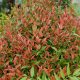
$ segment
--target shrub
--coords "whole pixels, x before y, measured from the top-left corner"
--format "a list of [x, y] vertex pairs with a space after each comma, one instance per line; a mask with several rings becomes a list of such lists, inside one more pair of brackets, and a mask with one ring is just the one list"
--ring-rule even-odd
[[80, 25], [77, 19], [72, 15], [70, 13], [67, 9], [63, 11], [59, 8], [56, 8], [52, 1], [48, 0], [33, 0], [32, 2], [29, 0], [26, 4], [25, 6], [24, 3], [20, 9], [16, 8], [15, 6], [12, 12], [11, 17], [9, 17], [10, 22], [6, 23], [6, 25], [4, 25], [4, 32], [2, 33], [3, 37], [1, 38], [0, 39], [0, 79], [5, 80], [14, 80], [19, 79], [24, 80], [28, 79], [41, 80], [49, 80], [54, 78], [54, 73], [55, 71], [55, 75], [60, 73], [58, 73], [62, 67], [62, 69], [66, 67], [68, 63], [70, 64], [71, 72], [72, 73], [75, 69], [79, 68], [79, 63], [80, 57], [79, 52], [80, 54], [80, 34], [79, 29], [80, 31]]

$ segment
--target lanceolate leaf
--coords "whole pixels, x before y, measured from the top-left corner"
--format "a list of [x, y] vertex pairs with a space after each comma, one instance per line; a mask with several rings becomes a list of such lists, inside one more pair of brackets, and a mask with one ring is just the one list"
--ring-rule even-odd
[[69, 64], [68, 62], [67, 69], [67, 74], [69, 77], [70, 73], [70, 69]]
[[43, 52], [45, 51], [46, 46], [44, 46], [37, 52], [37, 56], [38, 55]]
[[43, 72], [42, 79], [43, 80], [47, 80], [45, 72]]
[[43, 80], [39, 77], [37, 77], [37, 80]]
[[62, 69], [60, 69], [60, 73], [62, 78], [65, 79], [65, 76]]
[[55, 78], [56, 80], [60, 80], [60, 79], [56, 73], [54, 73]]
[[47, 43], [49, 45], [53, 45], [52, 41], [50, 40], [48, 40]]
[[75, 76], [80, 76], [80, 68], [76, 70], [75, 70], [73, 74]]
[[56, 51], [58, 50], [56, 48], [52, 46], [51, 48]]
[[32, 78], [33, 76], [34, 78], [35, 73], [34, 72], [34, 67], [32, 67], [30, 73]]
[[70, 77], [72, 76], [68, 77], [71, 79], [69, 80], [79, 80], [79, 78], [74, 76]]
[[28, 77], [24, 77], [19, 80], [26, 80], [27, 78]]

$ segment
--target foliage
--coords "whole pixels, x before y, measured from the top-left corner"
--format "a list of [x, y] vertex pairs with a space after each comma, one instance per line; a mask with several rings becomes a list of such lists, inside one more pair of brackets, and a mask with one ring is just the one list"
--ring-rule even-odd
[[70, 79], [74, 80], [80, 79], [80, 75], [79, 77], [80, 71], [80, 30], [80, 21], [72, 14], [73, 13], [66, 8], [63, 12], [60, 7], [56, 7], [55, 4], [53, 6], [53, 1], [47, 0], [28, 0], [28, 2], [24, 5], [23, 3], [21, 8], [14, 7], [9, 18], [8, 22], [6, 22], [6, 24], [0, 26], [3, 27], [2, 37], [0, 39], [0, 80], [43, 80], [58, 80], [63, 79], [67, 80], [67, 78]]
[[[80, 78], [79, 79], [80, 73], [80, 68], [75, 70], [72, 75], [70, 72], [70, 68], [68, 63], [67, 68], [65, 72], [64, 69], [60, 69], [60, 73], [59, 71], [60, 75], [60, 78], [57, 74], [53, 74], [55, 75], [55, 79], [58, 80], [62, 80], [60, 79], [67, 80], [79, 80]], [[66, 75], [65, 76], [65, 74], [66, 74]]]
[[77, 3], [75, 3], [71, 5], [74, 9], [76, 15], [79, 16], [80, 16], [80, 5]]
[[63, 9], [67, 7], [71, 7], [70, 6], [72, 0], [53, 0], [55, 1], [57, 6], [61, 6], [62, 10]]

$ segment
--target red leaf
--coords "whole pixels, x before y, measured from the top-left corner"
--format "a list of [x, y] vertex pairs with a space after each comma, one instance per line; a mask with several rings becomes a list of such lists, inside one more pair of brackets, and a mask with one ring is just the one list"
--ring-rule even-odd
[[56, 76], [52, 76], [51, 75], [50, 80], [56, 80], [55, 77]]
[[21, 71], [17, 69], [16, 72], [18, 76], [22, 76], [22, 72]]
[[18, 57], [15, 57], [13, 61], [14, 65], [18, 64], [17, 63]]
[[49, 77], [50, 75], [50, 74], [53, 69], [52, 70], [51, 66], [48, 66], [48, 68], [44, 68], [44, 70]]
[[46, 44], [47, 40], [45, 37], [42, 41], [43, 44]]
[[8, 29], [6, 31], [6, 36], [12, 41], [13, 38], [12, 35], [11, 31]]
[[64, 27], [64, 21], [61, 17], [59, 23], [60, 24], [58, 24], [60, 29], [63, 29]]
[[37, 36], [36, 37], [36, 42], [39, 43], [40, 43], [41, 39]]
[[[62, 70], [64, 74], [65, 77], [67, 74], [67, 70], [66, 72], [67, 68], [66, 65]], [[60, 79], [61, 78], [61, 74], [59, 74]]]
[[77, 55], [78, 54], [72, 53], [71, 54], [71, 59], [74, 59]]
[[42, 31], [39, 31], [39, 37], [43, 37], [43, 35]]

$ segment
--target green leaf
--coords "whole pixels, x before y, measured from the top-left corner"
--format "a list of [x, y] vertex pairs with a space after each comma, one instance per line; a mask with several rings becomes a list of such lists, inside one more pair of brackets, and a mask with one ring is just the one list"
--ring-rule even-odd
[[24, 77], [19, 80], [27, 80], [27, 77]]
[[43, 46], [41, 49], [41, 51], [45, 51], [46, 46]]
[[37, 77], [37, 80], [43, 80], [39, 77]]
[[56, 48], [52, 46], [51, 48], [56, 51], [58, 50]]
[[35, 80], [32, 78], [30, 78], [30, 80]]
[[60, 67], [60, 73], [62, 78], [65, 79], [65, 76], [62, 69]]
[[80, 76], [80, 68], [76, 70], [75, 70], [73, 74], [75, 76]]
[[72, 35], [79, 37], [80, 37], [80, 34], [79, 36], [76, 32], [76, 28], [73, 28], [72, 33]]
[[43, 46], [37, 53], [38, 56], [39, 54], [44, 52], [46, 47], [47, 46]]
[[33, 64], [37, 65], [41, 62], [39, 61], [33, 61], [32, 60]]
[[56, 80], [60, 80], [60, 79], [55, 72], [54, 75]]
[[67, 74], [69, 77], [70, 73], [70, 69], [69, 64], [68, 62], [67, 69]]
[[76, 33], [76, 28], [73, 28], [72, 33], [72, 34]]
[[47, 43], [49, 45], [53, 45], [52, 41], [50, 40], [48, 40]]
[[47, 80], [46, 75], [45, 71], [44, 73], [43, 71], [42, 80]]
[[28, 66], [22, 66], [21, 69], [28, 69]]
[[80, 53], [80, 46], [78, 47], [79, 49], [79, 55]]
[[16, 77], [12, 77], [11, 80], [16, 80]]
[[79, 80], [79, 78], [75, 76], [70, 77], [72, 76], [68, 77], [71, 79], [69, 80]]
[[74, 33], [73, 35], [79, 37], [80, 37], [78, 34]]
[[34, 77], [35, 73], [34, 72], [34, 67], [32, 67], [30, 71], [31, 77]]

